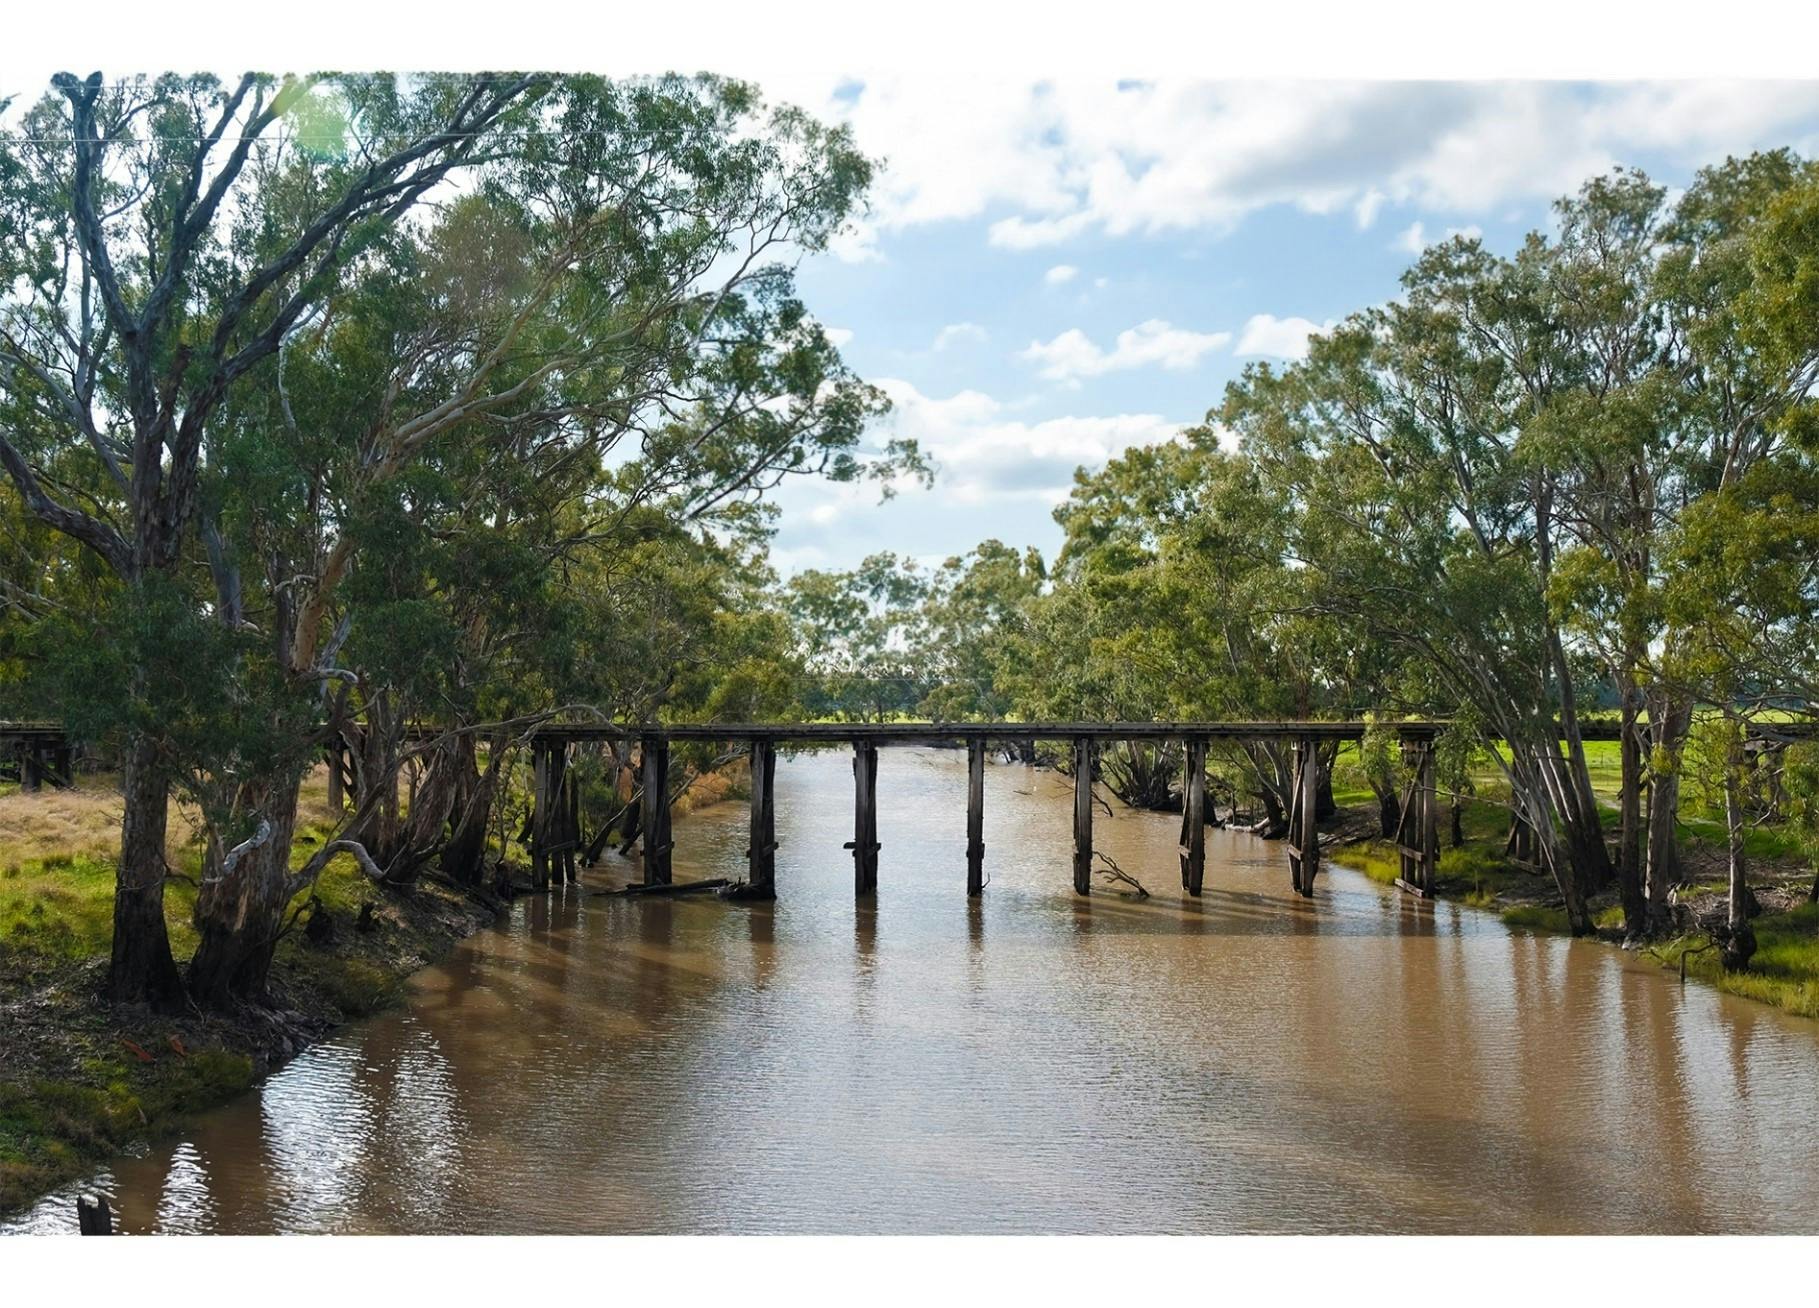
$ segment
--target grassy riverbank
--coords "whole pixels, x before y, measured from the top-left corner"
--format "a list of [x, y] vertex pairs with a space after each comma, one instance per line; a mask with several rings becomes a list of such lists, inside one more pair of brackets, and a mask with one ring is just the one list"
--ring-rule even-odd
[[[401, 895], [376, 888], [345, 857], [330, 864], [314, 891], [329, 932], [313, 942], [298, 928], [281, 940], [273, 970], [274, 1009], [269, 1012], [164, 1018], [139, 1009], [113, 1009], [100, 997], [111, 940], [112, 894], [120, 808], [110, 777], [84, 777], [78, 790], [0, 795], [0, 1030], [0, 1212], [10, 1211], [122, 1150], [133, 1140], [175, 1130], [187, 1116], [224, 1102], [347, 1020], [369, 1014], [392, 1002], [409, 974], [446, 954], [456, 941], [495, 919], [491, 907], [428, 881]], [[171, 864], [181, 876], [167, 887], [166, 917], [180, 963], [193, 952], [196, 856], [180, 814], [174, 813]], [[297, 857], [305, 858], [330, 824], [324, 780], [320, 775], [305, 790]]]
[[[1723, 991], [1773, 1005], [1802, 1017], [1819, 1018], [1819, 906], [1806, 902], [1814, 872], [1791, 841], [1772, 828], [1752, 828], [1746, 839], [1751, 885], [1765, 911], [1753, 923], [1759, 946], [1748, 971], [1726, 973], [1708, 936], [1697, 930], [1649, 948], [1645, 955], [1676, 971], [1680, 970]], [[1566, 934], [1568, 923], [1551, 876], [1511, 864], [1503, 853], [1509, 818], [1507, 805], [1499, 802], [1501, 781], [1488, 769], [1473, 778], [1480, 798], [1465, 802], [1461, 816], [1463, 844], [1453, 846], [1445, 801], [1441, 806], [1441, 852], [1437, 875], [1437, 895], [1498, 913], [1513, 928]], [[1717, 913], [1726, 895], [1727, 839], [1724, 823], [1715, 814], [1683, 813], [1683, 864], [1691, 879], [1678, 898], [1696, 921]], [[1388, 885], [1399, 875], [1399, 856], [1392, 842], [1371, 837], [1352, 839], [1333, 851], [1332, 858]], [[1367, 790], [1335, 784], [1335, 797], [1346, 815], [1337, 825], [1347, 832], [1374, 831], [1375, 805]], [[1595, 788], [1602, 797], [1614, 799], [1620, 766], [1615, 742], [1587, 742], [1588, 758]], [[1600, 938], [1620, 944], [1623, 915], [1614, 887], [1590, 901]], [[1613, 807], [1606, 812], [1607, 825], [1614, 828], [1617, 816]]]

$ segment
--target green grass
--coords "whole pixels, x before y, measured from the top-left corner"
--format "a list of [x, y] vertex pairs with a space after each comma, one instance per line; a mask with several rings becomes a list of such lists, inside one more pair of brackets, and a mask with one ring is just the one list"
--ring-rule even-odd
[[1715, 949], [1705, 948], [1710, 942], [1703, 936], [1681, 937], [1655, 953], [1665, 966], [1679, 970], [1684, 956], [1686, 974], [1704, 980], [1722, 991], [1767, 1003], [1799, 1016], [1819, 1019], [1819, 904], [1808, 903], [1790, 912], [1762, 915], [1753, 924], [1759, 946], [1746, 972], [1725, 972]]
[[[1505, 924], [1513, 928], [1561, 934], [1570, 934], [1570, 924], [1564, 908], [1531, 904], [1510, 905], [1500, 911], [1500, 917]], [[1613, 929], [1623, 927], [1623, 914], [1620, 906], [1610, 905], [1593, 914], [1594, 926], [1601, 929]]]
[[148, 1064], [92, 1058], [84, 1061], [81, 1082], [40, 1080], [24, 1086], [0, 1083], [0, 1213], [17, 1207], [89, 1164], [116, 1153], [143, 1132], [169, 1130], [191, 1114], [222, 1103], [249, 1088], [254, 1076], [250, 1058], [221, 1050], [196, 1050], [181, 1058], [163, 1057]]
[[[0, 867], [0, 944], [61, 961], [108, 955], [111, 948], [115, 866], [112, 860], [83, 855], [54, 855]], [[191, 882], [172, 881], [165, 890], [165, 914], [174, 952], [185, 958], [195, 949], [196, 937], [192, 921], [195, 888]]]
[[[246, 1055], [217, 1049], [188, 1050], [186, 1055], [156, 1044], [153, 1059], [84, 1057], [67, 1079], [0, 1084], [0, 1212], [8, 1211], [119, 1151], [134, 1137], [175, 1128], [186, 1116], [220, 1104], [251, 1085], [254, 1065]], [[88, 854], [58, 853], [0, 864], [0, 950], [26, 979], [38, 968], [106, 958], [111, 949], [115, 860]], [[349, 1017], [364, 1016], [393, 1002], [401, 991], [400, 978], [381, 964], [342, 952], [313, 949], [295, 931], [280, 943], [279, 956], [287, 978], [315, 988]], [[325, 870], [314, 891], [341, 923], [350, 925], [362, 904], [382, 898], [350, 858], [338, 858]], [[180, 963], [193, 955], [198, 940], [193, 921], [194, 880], [173, 879], [166, 886], [165, 913], [173, 950]], [[179, 872], [193, 878], [198, 860], [194, 850], [177, 859]], [[298, 863], [319, 847], [320, 831], [309, 831], [315, 840], [298, 844]], [[95, 1036], [71, 1032], [78, 1046]]]
[[[106, 956], [111, 950], [115, 866], [112, 860], [83, 855], [51, 855], [43, 858], [0, 865], [0, 944], [62, 960]], [[173, 952], [181, 962], [192, 956], [198, 940], [193, 921], [197, 856], [192, 852], [179, 860], [181, 877], [167, 882], [164, 907]], [[351, 856], [339, 856], [324, 870], [313, 891], [338, 916], [353, 916], [365, 902], [378, 902], [382, 893], [361, 873]], [[319, 846], [314, 842], [298, 845], [292, 861], [298, 867]]]

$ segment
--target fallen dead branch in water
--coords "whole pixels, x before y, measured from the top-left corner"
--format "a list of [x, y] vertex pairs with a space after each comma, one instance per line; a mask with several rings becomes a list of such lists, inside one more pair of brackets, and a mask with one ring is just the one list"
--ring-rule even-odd
[[1099, 870], [1099, 875], [1105, 878], [1108, 884], [1129, 886], [1134, 892], [1136, 898], [1147, 899], [1151, 897], [1146, 888], [1132, 876], [1126, 872], [1109, 856], [1095, 850], [1094, 857], [1107, 865]]

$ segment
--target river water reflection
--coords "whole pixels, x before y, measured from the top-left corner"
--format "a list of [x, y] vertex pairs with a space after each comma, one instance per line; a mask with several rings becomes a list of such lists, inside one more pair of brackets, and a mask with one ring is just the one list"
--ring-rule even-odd
[[[1717, 994], [1605, 947], [1510, 932], [1491, 913], [1415, 902], [1330, 866], [1310, 903], [1292, 896], [1280, 846], [1213, 831], [1204, 899], [1179, 891], [1175, 817], [1124, 811], [1098, 821], [1099, 845], [1154, 893], [1148, 902], [1070, 893], [1068, 783], [1022, 766], [987, 769], [985, 896], [965, 898], [963, 754], [894, 748], [880, 755], [881, 877], [875, 903], [854, 904], [849, 762], [837, 752], [779, 760], [777, 904], [602, 899], [583, 891], [519, 902], [508, 928], [481, 934], [413, 982], [409, 1004], [323, 1044], [185, 1134], [50, 1198], [0, 1230], [73, 1230], [76, 1189], [107, 1191], [130, 1232], [1819, 1232], [1819, 1025]], [[677, 828], [676, 877], [743, 876], [745, 807], [733, 803], [695, 814]], [[622, 862], [589, 874], [595, 885], [635, 873]]]

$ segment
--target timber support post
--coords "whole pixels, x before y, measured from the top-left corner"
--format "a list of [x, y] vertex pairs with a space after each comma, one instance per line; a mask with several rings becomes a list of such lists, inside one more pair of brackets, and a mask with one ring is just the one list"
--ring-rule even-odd
[[755, 739], [750, 743], [750, 844], [747, 852], [749, 872], [749, 893], [752, 898], [775, 899], [775, 815], [774, 804], [775, 744], [769, 740]]
[[546, 889], [549, 883], [549, 836], [551, 800], [549, 780], [552, 748], [545, 742], [532, 740], [532, 812], [530, 828], [532, 873], [531, 879], [533, 891]]
[[1186, 758], [1183, 797], [1183, 833], [1181, 856], [1183, 887], [1190, 896], [1199, 897], [1203, 889], [1205, 858], [1206, 797], [1205, 770], [1208, 743], [1206, 738], [1189, 738], [1186, 743]]
[[967, 853], [967, 893], [971, 898], [980, 895], [984, 887], [983, 870], [984, 843], [983, 838], [983, 814], [986, 741], [981, 736], [967, 739], [968, 761]]
[[20, 788], [22, 793], [37, 793], [41, 788], [43, 768], [43, 760], [40, 748], [36, 740], [27, 740], [21, 743], [19, 756]]
[[560, 839], [557, 846], [559, 853], [557, 866], [560, 880], [565, 884], [579, 884], [576, 860], [576, 852], [580, 842], [579, 803], [579, 788], [578, 775], [568, 767], [568, 746], [558, 746], [557, 758], [559, 762], [557, 771], [562, 799]]
[[667, 885], [672, 883], [671, 860], [671, 824], [668, 789], [669, 740], [661, 735], [646, 735], [641, 740], [643, 857], [645, 885]]
[[1539, 863], [1539, 845], [1534, 828], [1517, 810], [1512, 809], [1510, 826], [1506, 839], [1505, 854], [1512, 862], [1534, 871]]
[[1093, 738], [1089, 736], [1076, 736], [1073, 743], [1074, 790], [1073, 835], [1073, 878], [1076, 894], [1090, 895], [1093, 851], [1093, 795], [1092, 790], [1095, 751]]
[[1438, 855], [1438, 805], [1435, 780], [1435, 747], [1431, 740], [1404, 741], [1402, 758], [1413, 774], [1403, 801], [1401, 816], [1396, 836], [1400, 865], [1397, 886], [1421, 898], [1433, 898]]
[[855, 838], [848, 845], [855, 857], [855, 894], [863, 895], [875, 892], [877, 885], [878, 855], [880, 847], [877, 836], [876, 793], [878, 749], [875, 739], [863, 738], [855, 741], [853, 764], [855, 783]]
[[1294, 783], [1290, 806], [1288, 839], [1292, 886], [1302, 897], [1312, 897], [1314, 881], [1319, 869], [1320, 852], [1317, 813], [1320, 778], [1318, 742], [1309, 736], [1296, 739], [1294, 747]]

